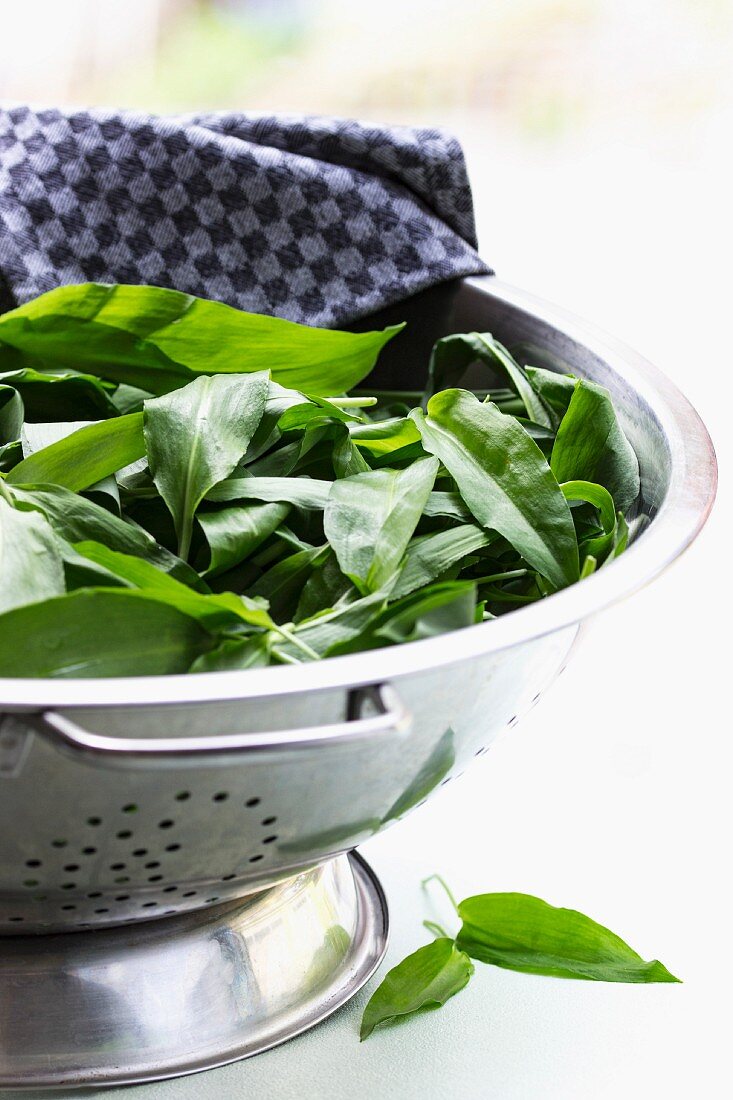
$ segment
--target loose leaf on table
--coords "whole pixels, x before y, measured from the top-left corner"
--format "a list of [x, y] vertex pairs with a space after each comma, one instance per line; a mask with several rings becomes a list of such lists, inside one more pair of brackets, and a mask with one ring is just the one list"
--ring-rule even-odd
[[[0, 574], [2, 581], [0, 588], [0, 612], [60, 595], [65, 591], [64, 571], [59, 547], [51, 527], [43, 515], [37, 512], [19, 511], [0, 496]], [[13, 643], [20, 649], [24, 649], [25, 639], [16, 636]]]
[[513, 357], [508, 350], [489, 333], [475, 333], [448, 335], [436, 343], [431, 354], [429, 370], [429, 393], [457, 385], [468, 367], [477, 361], [500, 371], [508, 380], [523, 402], [528, 418], [536, 424], [546, 428], [556, 427], [556, 418], [548, 405], [534, 386], [526, 371]]
[[611, 493], [618, 509], [624, 513], [636, 500], [640, 487], [638, 460], [634, 451], [623, 432], [608, 392], [603, 387], [586, 380], [577, 380], [567, 410], [558, 429], [550, 460], [551, 469], [559, 482], [580, 481], [599, 483]]
[[424, 509], [438, 470], [438, 462], [433, 458], [423, 458], [405, 469], [372, 471], [337, 480], [333, 483], [324, 514], [324, 530], [338, 560], [341, 570], [364, 592], [376, 591], [384, 586], [393, 578]]
[[270, 316], [243, 312], [227, 305], [172, 290], [149, 286], [87, 284], [59, 287], [0, 317], [0, 371], [18, 366], [14, 348], [28, 358], [28, 365], [44, 364], [65, 365], [162, 394], [187, 383], [195, 374], [244, 373], [271, 370], [274, 378], [285, 385], [316, 394], [337, 394], [352, 388], [370, 372], [382, 347], [402, 328], [400, 324], [379, 332], [350, 333], [301, 325]]
[[516, 421], [500, 412], [494, 405], [479, 402], [475, 396], [464, 390], [445, 390], [430, 398], [426, 417], [418, 408], [411, 413], [420, 431], [425, 448], [439, 459], [456, 481], [460, 494], [479, 523], [500, 533], [526, 558], [527, 562], [559, 589], [573, 583], [579, 576], [578, 546], [569, 507], [550, 468], [536, 444]]
[[404, 563], [396, 583], [391, 592], [391, 599], [399, 598], [435, 581], [448, 569], [476, 551], [487, 547], [499, 537], [495, 534], [470, 523], [462, 525], [412, 539], [407, 548]]
[[124, 589], [86, 589], [12, 610], [0, 616], [0, 676], [64, 678], [171, 674], [186, 672], [195, 658], [212, 647], [214, 638], [197, 621], [174, 608], [135, 591]]
[[217, 576], [239, 564], [274, 533], [290, 512], [290, 505], [280, 502], [255, 502], [199, 512], [197, 519], [203, 531], [209, 550], [209, 558], [203, 571], [207, 577]]
[[567, 978], [630, 983], [679, 982], [658, 960], [647, 962], [619, 937], [588, 917], [574, 910], [555, 907], [533, 896], [516, 893], [496, 893], [472, 896], [458, 904], [458, 913], [463, 923], [456, 940], [458, 947], [477, 960], [517, 971]]
[[170, 605], [201, 622], [207, 629], [214, 630], [237, 626], [242, 623], [262, 629], [269, 629], [274, 626], [264, 602], [259, 602], [230, 592], [205, 594], [194, 591], [141, 558], [114, 551], [99, 543], [88, 541], [75, 544], [75, 549], [86, 558], [108, 570], [132, 588], [143, 590], [147, 595]]
[[6, 480], [12, 484], [44, 483], [57, 485], [76, 491], [83, 490], [143, 456], [145, 452], [145, 440], [143, 434], [143, 413], [135, 413], [90, 424], [25, 458], [10, 471]]
[[46, 516], [53, 529], [70, 544], [90, 540], [102, 543], [111, 549], [142, 558], [189, 586], [202, 587], [202, 583], [194, 570], [159, 544], [143, 529], [112, 514], [94, 502], [63, 488], [50, 485], [12, 486], [12, 494], [19, 507], [38, 511]]
[[466, 986], [474, 969], [469, 957], [448, 937], [442, 937], [420, 948], [389, 971], [368, 1002], [361, 1021], [360, 1036], [361, 1042], [369, 1037], [377, 1026], [426, 1009], [440, 1007]]
[[268, 393], [268, 376], [265, 371], [257, 374], [203, 377], [170, 394], [144, 402], [144, 431], [151, 474], [173, 517], [179, 544], [179, 557], [186, 559], [189, 553], [194, 513], [207, 492], [220, 481], [228, 477], [245, 452], [263, 414]]

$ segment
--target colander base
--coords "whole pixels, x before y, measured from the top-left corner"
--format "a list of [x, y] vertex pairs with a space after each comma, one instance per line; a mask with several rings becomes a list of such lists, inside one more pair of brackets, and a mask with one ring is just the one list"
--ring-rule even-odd
[[136, 1083], [178, 1076], [218, 1066], [256, 1054], [303, 1032], [342, 1006], [371, 977], [387, 949], [388, 915], [384, 895], [372, 869], [356, 854], [342, 856], [246, 900], [134, 926], [57, 935], [0, 937], [0, 1088], [33, 1089]]

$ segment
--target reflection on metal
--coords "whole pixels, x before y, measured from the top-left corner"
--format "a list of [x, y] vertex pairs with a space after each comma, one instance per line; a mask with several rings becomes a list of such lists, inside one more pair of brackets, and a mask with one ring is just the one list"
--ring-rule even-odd
[[40, 937], [14, 937], [3, 942], [0, 957], [0, 1088], [141, 1082], [198, 1071], [257, 1053], [303, 1031], [334, 1011], [368, 980], [385, 952], [388, 918], [382, 892], [367, 865], [358, 857], [342, 857], [250, 899], [160, 922], [109, 930]]

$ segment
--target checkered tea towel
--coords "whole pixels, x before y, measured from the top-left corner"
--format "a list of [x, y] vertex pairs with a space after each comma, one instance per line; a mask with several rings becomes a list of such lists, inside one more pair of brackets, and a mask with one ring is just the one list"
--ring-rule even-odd
[[461, 147], [455, 139], [438, 130], [378, 126], [324, 117], [266, 117], [231, 112], [160, 117], [103, 109], [68, 111], [12, 106], [0, 109], [0, 313], [58, 285], [90, 281], [154, 284], [229, 303], [240, 308], [322, 326], [343, 324], [446, 279], [489, 271], [477, 254], [471, 194]]

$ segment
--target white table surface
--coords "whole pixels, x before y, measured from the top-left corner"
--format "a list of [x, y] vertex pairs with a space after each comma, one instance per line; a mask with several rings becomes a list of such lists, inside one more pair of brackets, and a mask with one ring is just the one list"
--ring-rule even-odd
[[[459, 895], [505, 889], [535, 893], [554, 903], [577, 907], [614, 929], [645, 956], [660, 958], [685, 984], [642, 987], [564, 981], [515, 974], [478, 964], [475, 979], [449, 1006], [358, 1042], [358, 1021], [372, 985], [329, 1021], [278, 1049], [238, 1064], [179, 1080], [103, 1093], [126, 1100], [210, 1100], [233, 1097], [295, 1100], [451, 1097], [526, 1100], [729, 1096], [731, 954], [730, 885], [731, 724], [726, 689], [731, 678], [730, 505], [724, 478], [722, 498], [703, 536], [678, 564], [653, 586], [602, 616], [543, 703], [456, 783], [449, 785], [413, 816], [362, 848], [387, 888], [392, 920], [390, 966], [426, 940], [420, 921], [432, 911], [419, 885], [422, 876], [439, 870]], [[730, 341], [721, 319], [730, 312], [729, 244], [725, 244], [729, 187], [710, 153], [690, 167], [649, 163], [634, 149], [610, 149], [529, 164], [526, 155], [467, 132], [485, 253], [505, 277], [593, 319], [645, 352], [686, 389], [710, 426], [726, 469], [731, 431]]]

